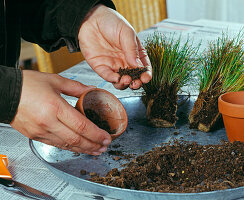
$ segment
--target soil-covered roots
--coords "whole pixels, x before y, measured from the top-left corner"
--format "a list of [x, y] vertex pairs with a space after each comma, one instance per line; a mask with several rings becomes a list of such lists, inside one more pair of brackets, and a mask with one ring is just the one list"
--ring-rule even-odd
[[171, 86], [167, 87], [166, 85], [160, 89], [156, 94], [148, 97], [149, 96], [144, 96], [143, 99], [145, 106], [146, 104], [147, 112], [147, 118], [150, 124], [155, 127], [171, 127], [175, 126], [175, 124], [178, 118], [176, 117], [177, 107], [177, 92], [175, 88]]
[[198, 129], [204, 132], [208, 132], [213, 128], [216, 123], [221, 117], [221, 115], [218, 110], [218, 99], [219, 95], [208, 93], [202, 93], [204, 92], [200, 93], [195, 103], [194, 104], [193, 109], [189, 116], [189, 118], [190, 128], [194, 129]]

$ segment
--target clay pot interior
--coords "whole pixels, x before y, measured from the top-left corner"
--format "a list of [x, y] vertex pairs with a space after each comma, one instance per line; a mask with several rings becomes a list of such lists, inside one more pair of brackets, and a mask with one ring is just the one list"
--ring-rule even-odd
[[227, 93], [223, 95], [222, 96], [221, 98], [224, 102], [232, 104], [236, 104], [237, 106], [240, 105], [241, 107], [241, 104], [244, 108], [244, 92], [229, 92], [231, 93]]
[[114, 139], [121, 135], [126, 129], [128, 124], [128, 119], [126, 111], [124, 107], [117, 97], [105, 90], [97, 88], [91, 88], [93, 89], [89, 90], [82, 94], [78, 101], [76, 105], [76, 107], [81, 113], [85, 115], [85, 110], [89, 109], [90, 110], [94, 111], [101, 119], [107, 121], [109, 126], [110, 126], [110, 130], [112, 130], [113, 134], [111, 134], [112, 139]]
[[240, 141], [244, 142], [244, 91], [239, 91], [241, 92], [232, 92], [226, 93], [220, 96], [218, 100], [219, 112], [222, 114], [224, 123], [228, 138], [230, 142], [236, 141]]

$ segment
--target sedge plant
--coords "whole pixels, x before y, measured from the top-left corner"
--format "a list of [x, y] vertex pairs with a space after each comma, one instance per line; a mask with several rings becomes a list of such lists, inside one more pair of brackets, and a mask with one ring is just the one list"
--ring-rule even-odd
[[190, 79], [191, 73], [195, 68], [195, 64], [192, 58], [196, 57], [197, 52], [200, 46], [194, 48], [189, 38], [182, 44], [180, 35], [177, 39], [174, 34], [168, 37], [166, 35], [157, 33], [147, 38], [145, 42], [145, 48], [151, 62], [153, 74], [151, 81], [148, 83], [143, 85], [144, 93], [143, 97], [143, 101], [146, 106], [147, 110], [147, 117], [149, 121], [153, 126], [158, 127], [170, 127], [174, 126], [177, 120], [176, 114], [177, 108], [177, 94], [180, 89], [185, 86], [189, 79]]
[[240, 91], [244, 89], [244, 59], [243, 42], [242, 38], [243, 34], [241, 30], [238, 35], [231, 39], [228, 35], [224, 34], [215, 41], [210, 43], [205, 54], [199, 59], [201, 64], [198, 69], [199, 85], [199, 94], [197, 99], [194, 104], [193, 109], [189, 116], [190, 128], [195, 128], [205, 132], [209, 132], [221, 116], [218, 110], [218, 98], [221, 94], [232, 91]]

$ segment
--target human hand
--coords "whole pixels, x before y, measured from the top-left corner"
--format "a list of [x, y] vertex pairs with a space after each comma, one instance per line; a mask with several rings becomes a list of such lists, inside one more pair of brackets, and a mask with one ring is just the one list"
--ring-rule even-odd
[[16, 115], [10, 125], [24, 135], [31, 139], [35, 140], [64, 149], [76, 152], [80, 152], [95, 155], [99, 155], [107, 149], [107, 147], [111, 142], [111, 136], [105, 131], [99, 128], [73, 107], [66, 102], [60, 95], [62, 93], [71, 96], [79, 97], [88, 87], [76, 81], [67, 79], [55, 74], [50, 74], [26, 70], [23, 70], [23, 83], [20, 101]]
[[[152, 77], [152, 70], [150, 61], [145, 50], [141, 44], [134, 30], [128, 22], [117, 12], [102, 5], [98, 5], [89, 12], [82, 24], [78, 36], [81, 51], [86, 60], [96, 73], [107, 81], [112, 82], [117, 89], [124, 89], [129, 86], [132, 89], [139, 89], [143, 83], [148, 83]], [[147, 67], [148, 71], [141, 74], [140, 81], [139, 79], [132, 81], [131, 77], [127, 75], [120, 79], [120, 75], [118, 74], [119, 68], [125, 68], [127, 67], [133, 68], [140, 67]]]

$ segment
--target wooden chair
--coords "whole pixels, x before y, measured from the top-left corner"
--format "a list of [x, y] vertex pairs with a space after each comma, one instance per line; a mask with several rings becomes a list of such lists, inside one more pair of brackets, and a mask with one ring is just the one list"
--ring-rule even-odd
[[[167, 17], [166, 0], [113, 0], [114, 3], [118, 12], [122, 14], [132, 25], [135, 29], [137, 33], [147, 28], [156, 23], [161, 21]], [[38, 70], [42, 72], [57, 73], [69, 68], [74, 65], [84, 60], [84, 58], [81, 53], [74, 53], [70, 54], [65, 46], [57, 51], [50, 53], [46, 52], [37, 45], [34, 45], [36, 55], [38, 64]]]
[[113, 0], [114, 3], [118, 12], [124, 16], [131, 24], [137, 32], [139, 32], [148, 28], [154, 24], [161, 21], [166, 18], [167, 18], [167, 11], [166, 0]]
[[34, 43], [34, 48], [38, 64], [38, 71], [52, 73], [58, 73], [67, 69], [76, 64], [77, 64], [83, 60], [84, 60], [84, 58], [80, 52], [70, 54], [67, 48], [68, 47], [63, 47], [60, 49], [54, 52], [50, 53], [48, 53], [42, 49], [42, 48], [35, 44]]

